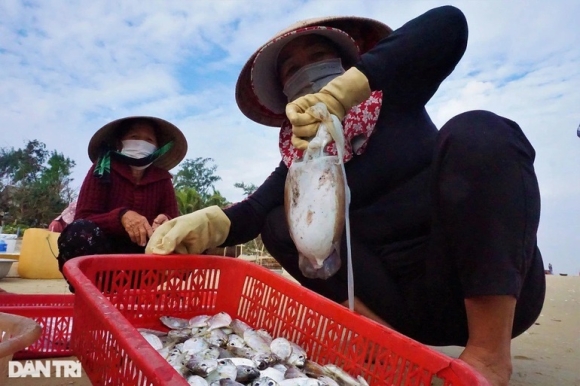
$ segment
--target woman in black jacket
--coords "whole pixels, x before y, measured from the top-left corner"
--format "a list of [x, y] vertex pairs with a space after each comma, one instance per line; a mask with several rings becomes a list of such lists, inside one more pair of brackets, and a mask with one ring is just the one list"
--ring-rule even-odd
[[[259, 234], [271, 255], [304, 286], [344, 305], [347, 301], [347, 262], [328, 280], [306, 278], [299, 269], [297, 249], [290, 237], [283, 206], [285, 179], [292, 161], [301, 155], [320, 123], [307, 112], [316, 102], [322, 102], [342, 121], [347, 144], [344, 163], [351, 195], [350, 212], [356, 311], [428, 345], [465, 345], [460, 358], [480, 371], [493, 384], [507, 384], [511, 374], [510, 341], [531, 326], [542, 309], [545, 290], [544, 267], [536, 241], [540, 210], [540, 196], [533, 165], [535, 152], [517, 123], [487, 111], [469, 111], [454, 117], [438, 131], [424, 107], [461, 58], [467, 45], [467, 23], [461, 10], [447, 6], [431, 10], [393, 31], [379, 21], [354, 17], [336, 17], [300, 22], [277, 35], [254, 53], [241, 72], [236, 91], [237, 103], [244, 114], [258, 123], [280, 127], [281, 164], [249, 198], [224, 210], [214, 207], [175, 219], [157, 229], [148, 246], [149, 252], [166, 254], [176, 249], [196, 254], [216, 245], [232, 245], [247, 242]], [[340, 256], [347, 257], [344, 233]]]

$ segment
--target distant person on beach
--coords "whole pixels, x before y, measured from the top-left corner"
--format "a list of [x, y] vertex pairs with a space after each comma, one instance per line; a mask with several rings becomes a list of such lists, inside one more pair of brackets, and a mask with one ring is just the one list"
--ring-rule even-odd
[[[428, 11], [393, 31], [381, 22], [358, 17], [332, 17], [302, 21], [275, 35], [252, 55], [241, 71], [236, 88], [236, 100], [243, 113], [255, 122], [279, 128], [281, 162], [264, 183], [245, 200], [222, 210], [216, 206], [178, 217], [156, 229], [146, 250], [164, 255], [180, 249], [197, 254], [210, 247], [241, 244], [260, 235], [269, 253], [303, 286], [342, 304], [348, 305], [346, 231], [339, 247], [342, 264], [336, 273], [325, 280], [308, 276], [300, 269], [299, 254], [289, 232], [284, 206], [285, 181], [292, 162], [301, 157], [320, 124], [310, 108], [320, 101], [341, 121], [346, 141], [344, 162], [351, 195], [350, 210], [351, 245], [354, 275], [355, 311], [425, 344], [465, 346], [459, 358], [477, 370], [494, 385], [507, 385], [512, 372], [511, 339], [531, 327], [542, 309], [545, 290], [544, 268], [536, 237], [540, 214], [540, 195], [534, 167], [535, 151], [517, 123], [488, 111], [471, 111], [458, 114], [438, 130], [424, 107], [461, 59], [467, 47], [468, 29], [464, 14], [455, 7], [445, 6]], [[325, 149], [336, 155], [335, 143]]]
[[187, 142], [182, 132], [174, 125], [162, 119], [153, 117], [129, 117], [113, 121], [100, 128], [92, 137], [88, 146], [88, 154], [93, 164], [86, 175], [80, 190], [73, 222], [65, 227], [58, 240], [59, 253], [57, 258], [61, 272], [65, 263], [72, 258], [85, 255], [123, 253], [129, 254], [143, 253], [148, 240], [156, 228], [179, 214], [170, 171], [185, 157], [187, 150]]

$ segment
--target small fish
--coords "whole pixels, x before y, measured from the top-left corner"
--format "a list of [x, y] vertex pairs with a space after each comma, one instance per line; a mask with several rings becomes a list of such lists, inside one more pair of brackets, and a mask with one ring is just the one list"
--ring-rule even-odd
[[170, 330], [167, 334], [167, 338], [169, 341], [176, 342], [180, 343], [185, 341], [191, 337], [191, 330], [189, 329], [172, 329], [174, 330]]
[[219, 359], [228, 358], [232, 358], [236, 357], [233, 353], [226, 348], [219, 347], [217, 348], [219, 353], [218, 357]]
[[164, 347], [156, 351], [165, 359], [167, 359], [169, 356], [170, 352], [172, 349], [172, 347]]
[[171, 329], [184, 329], [189, 327], [189, 320], [181, 318], [166, 316], [162, 316], [161, 315], [160, 320], [163, 324]]
[[254, 356], [258, 355], [256, 351], [246, 346], [242, 347], [233, 346], [229, 346], [228, 349], [234, 356], [251, 359], [253, 359]]
[[323, 366], [326, 375], [333, 379], [343, 386], [360, 386], [359, 381], [347, 373], [339, 367], [333, 364], [327, 364]]
[[197, 360], [196, 358], [191, 358], [185, 365], [189, 370], [192, 374], [197, 375], [206, 378], [210, 372], [218, 368], [218, 360], [214, 359]]
[[304, 367], [305, 364], [307, 359], [307, 355], [305, 350], [294, 342], [290, 342], [290, 343], [292, 347], [292, 352], [286, 362], [289, 364], [296, 366], [300, 368]]
[[277, 383], [280, 386], [323, 386], [321, 382], [317, 379], [310, 378], [306, 377], [307, 378], [300, 378], [286, 379]]
[[261, 374], [259, 370], [254, 366], [240, 365], [236, 365], [237, 373], [235, 380], [241, 383], [246, 384], [258, 378]]
[[323, 367], [319, 364], [318, 363], [311, 360], [306, 360], [303, 369], [303, 370], [307, 376], [314, 378], [318, 378], [325, 375], [326, 373]]
[[242, 348], [247, 347], [246, 343], [243, 338], [236, 334], [232, 334], [228, 336], [227, 348], [235, 347]]
[[224, 349], [227, 345], [228, 339], [228, 335], [221, 329], [215, 329], [210, 331], [209, 330], [209, 335], [205, 337], [205, 338], [209, 344], [218, 347], [224, 347]]
[[260, 377], [267, 377], [277, 382], [281, 381], [285, 379], [285, 372], [283, 372], [279, 370], [274, 367], [269, 367], [263, 370], [260, 370]]
[[210, 384], [217, 381], [218, 382], [222, 379], [227, 378], [235, 380], [237, 375], [237, 369], [235, 365], [229, 364], [219, 365], [218, 364], [217, 368], [210, 372], [206, 378], [205, 376], [205, 380]]
[[264, 329], [257, 329], [256, 331], [259, 336], [269, 345], [273, 340], [273, 338], [270, 334], [269, 332]]
[[272, 340], [270, 344], [270, 348], [271, 352], [278, 356], [282, 361], [286, 361], [290, 356], [292, 352], [292, 347], [290, 343], [287, 339], [282, 337], [277, 338]]
[[199, 327], [192, 327], [191, 330], [191, 335], [193, 336], [197, 336], [202, 337], [208, 334], [209, 330], [209, 326], [203, 326]]
[[257, 352], [251, 359], [259, 370], [264, 370], [264, 369], [273, 365], [279, 361], [279, 359], [275, 355], [271, 353]]
[[183, 364], [184, 360], [187, 354], [175, 349], [171, 351], [170, 350], [169, 356], [166, 358], [167, 362], [181, 374], [183, 375], [185, 374], [187, 370]]
[[205, 339], [198, 337], [193, 337], [183, 342], [183, 346], [182, 350], [187, 353], [191, 355], [200, 352], [209, 348], [209, 344]]
[[304, 372], [297, 367], [295, 366], [289, 366], [285, 372], [284, 375], [284, 379], [302, 378], [308, 377]]
[[275, 364], [271, 366], [273, 368], [283, 373], [285, 373], [287, 371], [288, 367], [289, 366], [282, 363], [275, 363]]
[[253, 329], [249, 329], [244, 332], [243, 340], [247, 345], [258, 352], [265, 353], [270, 353], [271, 351], [269, 343], [264, 340], [263, 336], [258, 331]]
[[194, 353], [188, 353], [188, 355], [191, 355], [191, 358], [195, 358], [199, 361], [207, 359], [216, 359], [216, 360], [220, 358], [220, 352], [218, 348], [216, 347], [210, 347]]
[[232, 320], [231, 316], [225, 312], [220, 312], [210, 317], [207, 322], [208, 326], [209, 331], [219, 328], [225, 327], [229, 327]]
[[233, 319], [231, 323], [230, 322], [230, 326], [235, 334], [241, 337], [243, 337], [244, 332], [249, 329], [252, 329], [249, 325], [242, 321], [238, 319]]
[[159, 337], [162, 337], [167, 336], [167, 332], [162, 331], [153, 329], [145, 328], [137, 328], [137, 330], [141, 333], [146, 333], [155, 335]]
[[207, 327], [209, 326], [208, 321], [211, 317], [208, 315], [198, 315], [189, 319], [188, 323], [191, 328], [202, 327]]
[[278, 382], [267, 376], [263, 377], [261, 377], [255, 380], [251, 383], [251, 386], [277, 386], [278, 384]]
[[190, 386], [209, 386], [208, 382], [203, 378], [197, 375], [191, 375], [187, 377], [186, 380]]
[[163, 348], [163, 344], [159, 336], [146, 332], [141, 332], [141, 334], [145, 339], [154, 349], [159, 350]]
[[291, 379], [286, 379], [282, 381], [278, 382], [278, 386], [323, 386], [321, 382], [317, 379], [311, 378], [293, 378]]
[[338, 382], [331, 378], [325, 375], [324, 375], [317, 378], [324, 386], [340, 386]]
[[228, 378], [223, 378], [225, 379], [220, 379], [219, 384], [221, 386], [244, 386], [244, 384]]
[[254, 362], [251, 359], [239, 357], [229, 357], [231, 358], [226, 358], [224, 359], [229, 359], [234, 365], [238, 366], [242, 365], [251, 366], [255, 366]]

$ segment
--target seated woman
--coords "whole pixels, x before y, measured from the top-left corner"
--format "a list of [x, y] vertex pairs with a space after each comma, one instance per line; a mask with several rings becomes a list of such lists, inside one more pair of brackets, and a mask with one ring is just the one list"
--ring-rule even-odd
[[77, 203], [74, 221], [63, 230], [58, 240], [59, 254], [57, 258], [61, 272], [66, 261], [78, 256], [98, 254], [128, 254], [143, 253], [149, 237], [158, 226], [179, 215], [170, 171], [185, 157], [187, 150], [187, 142], [182, 132], [174, 125], [162, 119], [151, 117], [128, 117], [110, 122], [97, 131], [90, 140], [88, 148], [89, 157], [94, 163], [88, 172], [81, 187]]

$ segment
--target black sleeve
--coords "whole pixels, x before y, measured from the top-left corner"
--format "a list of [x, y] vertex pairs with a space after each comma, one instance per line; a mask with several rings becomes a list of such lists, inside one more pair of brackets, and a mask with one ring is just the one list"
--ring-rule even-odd
[[229, 207], [223, 210], [231, 222], [229, 235], [223, 245], [228, 246], [244, 243], [253, 239], [258, 236], [261, 231], [268, 213], [276, 207], [283, 205], [284, 199], [284, 189], [286, 177], [289, 168], [281, 161], [279, 165], [259, 188], [252, 194], [244, 200]]
[[424, 106], [434, 94], [442, 81], [451, 73], [463, 55], [466, 49], [468, 33], [467, 23], [464, 14], [457, 8], [450, 6], [443, 6], [429, 11], [404, 24], [362, 56], [357, 68], [367, 76], [372, 90], [383, 90], [383, 105], [415, 107]]

